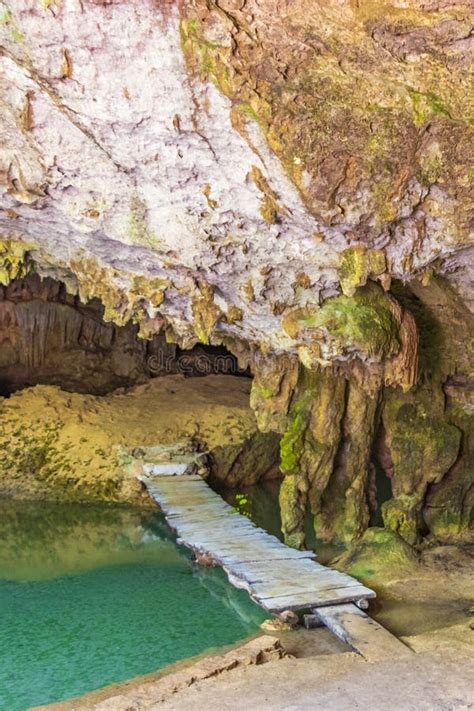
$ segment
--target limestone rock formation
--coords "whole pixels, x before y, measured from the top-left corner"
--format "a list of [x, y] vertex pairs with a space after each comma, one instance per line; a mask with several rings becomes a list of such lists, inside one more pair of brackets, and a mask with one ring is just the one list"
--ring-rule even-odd
[[169, 366], [177, 363], [177, 347], [166, 342], [161, 333], [146, 341], [137, 338], [138, 327], [130, 322], [122, 327], [103, 321], [103, 306], [96, 300], [83, 305], [78, 297], [67, 293], [63, 285], [48, 278], [42, 280], [36, 275], [30, 275], [22, 279], [15, 280], [7, 286], [0, 286], [0, 384], [4, 395], [28, 385], [43, 384], [59, 385], [65, 389], [80, 392], [102, 394], [120, 387], [127, 387], [147, 380], [155, 375], [176, 373], [178, 369]]
[[151, 503], [136, 477], [143, 471], [134, 455], [136, 449], [153, 446], [158, 442], [169, 443], [190, 439], [208, 454], [211, 477], [220, 485], [229, 486], [239, 483], [239, 477], [250, 482], [278, 475], [278, 440], [271, 434], [264, 435], [258, 432], [254, 415], [249, 406], [249, 379], [221, 375], [189, 380], [178, 374], [164, 378], [158, 378], [127, 391], [120, 390], [102, 397], [65, 392], [53, 386], [39, 386], [16, 393], [2, 402], [0, 413], [0, 494], [29, 500], [41, 497], [54, 500]]
[[84, 0], [0, 1], [0, 282], [5, 285], [32, 272], [57, 279], [84, 303], [100, 298], [106, 319], [121, 327], [133, 321], [145, 339], [164, 332], [167, 341], [188, 349], [197, 343], [227, 346], [255, 376], [251, 398], [261, 430], [281, 433], [282, 517], [289, 542], [303, 544], [302, 520], [309, 504], [319, 534], [346, 540], [363, 534], [373, 512], [372, 441], [378, 442], [378, 460], [392, 484], [393, 500], [384, 504], [385, 523], [411, 543], [427, 532], [443, 537], [467, 537], [472, 515], [472, 393], [473, 283], [472, 252], [474, 136], [470, 79], [473, 62], [473, 9], [470, 0], [390, 0], [386, 3], [351, 0], [205, 0], [181, 1]]

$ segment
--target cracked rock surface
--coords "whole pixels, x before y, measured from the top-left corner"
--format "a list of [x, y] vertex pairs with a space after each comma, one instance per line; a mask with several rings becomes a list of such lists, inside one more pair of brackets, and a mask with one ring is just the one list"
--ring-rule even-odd
[[[376, 276], [387, 286], [392, 278], [443, 272], [466, 297], [470, 286], [468, 242], [472, 225], [472, 127], [469, 123], [468, 75], [472, 62], [472, 9], [467, 2], [392, 3], [381, 11], [375, 3], [324, 2], [192, 2], [99, 2], [87, 0], [1, 2], [0, 121], [1, 230], [5, 238], [26, 241], [40, 273], [60, 275], [74, 290], [106, 299], [104, 283], [112, 289], [112, 318], [136, 317], [155, 330], [165, 325], [178, 341], [219, 340], [231, 336], [273, 352], [296, 352], [299, 344], [282, 329], [282, 316], [298, 306], [316, 309], [323, 300], [339, 293], [341, 253], [354, 246], [383, 251]], [[136, 285], [136, 277], [160, 281], [161, 304]], [[209, 317], [196, 328], [200, 303]], [[94, 265], [97, 283], [84, 285]]]
[[[261, 431], [282, 433], [280, 449], [282, 523], [287, 542], [302, 545], [304, 513], [310, 506], [319, 535], [346, 541], [362, 535], [378, 511], [376, 469], [384, 470], [392, 493], [380, 510], [386, 528], [412, 545], [429, 533], [448, 540], [469, 540], [473, 513], [473, 235], [474, 139], [472, 89], [474, 13], [471, 0], [170, 0], [0, 0], [0, 283], [4, 286], [33, 272], [62, 282], [68, 295], [102, 302], [104, 319], [120, 327], [132, 322], [145, 339], [161, 334], [184, 350], [197, 344], [225, 345], [254, 376], [250, 398]], [[223, 478], [235, 484], [239, 466], [232, 467], [229, 455]]]

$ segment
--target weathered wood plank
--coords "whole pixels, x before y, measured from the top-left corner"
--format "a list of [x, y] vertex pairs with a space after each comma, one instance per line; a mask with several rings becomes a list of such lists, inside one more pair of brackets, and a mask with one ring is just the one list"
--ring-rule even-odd
[[[200, 477], [183, 474], [172, 476], [172, 467], [160, 462], [160, 467], [150, 468], [151, 477], [140, 477], [162, 509], [171, 528], [176, 532], [179, 541], [200, 555], [205, 554], [221, 565], [234, 585], [247, 590], [253, 599], [270, 612], [277, 613], [287, 609], [295, 610], [348, 602], [375, 596], [373, 592], [349, 576], [316, 563], [314, 553], [307, 551], [297, 551], [284, 545], [278, 538], [269, 534], [223, 501]], [[162, 470], [162, 475], [153, 476]]]
[[378, 661], [413, 655], [413, 651], [383, 627], [352, 603], [315, 608], [312, 613], [337, 636], [351, 647], [368, 661]]
[[273, 594], [269, 594], [260, 590], [259, 585], [252, 586], [252, 597], [257, 600], [267, 609], [276, 613], [286, 610], [298, 610], [316, 607], [311, 600], [318, 599], [319, 601], [318, 606], [334, 605], [374, 596], [374, 593], [361, 584], [350, 586], [344, 586], [327, 590], [323, 588], [318, 588], [307, 591], [289, 591], [285, 594], [281, 588]]

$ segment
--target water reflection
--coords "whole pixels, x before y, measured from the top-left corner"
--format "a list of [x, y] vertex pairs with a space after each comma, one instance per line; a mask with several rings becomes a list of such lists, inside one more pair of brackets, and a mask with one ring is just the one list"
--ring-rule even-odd
[[[179, 659], [234, 642], [256, 632], [266, 615], [244, 592], [230, 586], [222, 569], [204, 569], [193, 563], [189, 551], [177, 545], [162, 515], [152, 510], [71, 504], [30, 503], [0, 500], [0, 709], [22, 711], [28, 707], [70, 697], [98, 687], [152, 671]], [[183, 614], [193, 620], [191, 624], [183, 624]]]
[[45, 580], [66, 575], [77, 574], [102, 567], [159, 560], [162, 564], [178, 562], [183, 554], [176, 546], [162, 516], [154, 511], [138, 510], [134, 508], [29, 502], [22, 502], [0, 499], [0, 578], [17, 581]]
[[[270, 480], [261, 482], [251, 487], [242, 488], [238, 491], [234, 490], [221, 490], [220, 492], [224, 499], [240, 513], [271, 534], [282, 540], [279, 498], [280, 481]], [[314, 517], [308, 509], [305, 521], [305, 539], [307, 548], [315, 551], [319, 562], [325, 565], [341, 554], [345, 548], [343, 544], [328, 543], [317, 537], [314, 528]]]
[[178, 545], [162, 514], [157, 511], [115, 506], [48, 503], [44, 502], [22, 502], [0, 499], [0, 579], [18, 582], [32, 582], [81, 574], [98, 568], [159, 561], [160, 565], [184, 565], [207, 592], [241, 619], [243, 623], [258, 626], [262, 620], [262, 611], [250, 604], [246, 594], [230, 585], [221, 569], [210, 569], [194, 564], [190, 552]]

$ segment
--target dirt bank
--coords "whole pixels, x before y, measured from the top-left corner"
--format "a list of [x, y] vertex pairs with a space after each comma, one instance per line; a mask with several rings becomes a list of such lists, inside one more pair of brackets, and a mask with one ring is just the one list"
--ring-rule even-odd
[[26, 499], [44, 498], [65, 501], [100, 501], [146, 503], [148, 499], [130, 466], [133, 461], [131, 454], [134, 448], [178, 441], [189, 437], [209, 453], [212, 475], [223, 482], [235, 484], [241, 479], [253, 484], [262, 476], [271, 476], [277, 473], [278, 451], [278, 436], [258, 433], [255, 417], [249, 405], [250, 381], [244, 378], [220, 375], [189, 379], [178, 375], [154, 380], [147, 384], [101, 396], [65, 392], [55, 386], [38, 386], [21, 391], [2, 401], [0, 412], [0, 494]]

